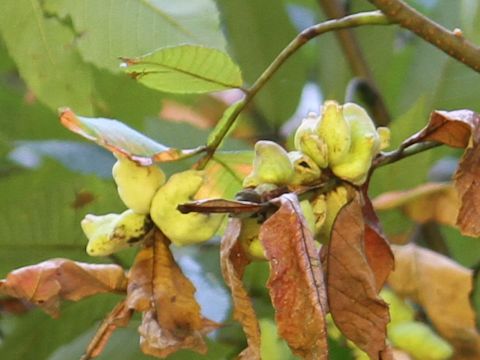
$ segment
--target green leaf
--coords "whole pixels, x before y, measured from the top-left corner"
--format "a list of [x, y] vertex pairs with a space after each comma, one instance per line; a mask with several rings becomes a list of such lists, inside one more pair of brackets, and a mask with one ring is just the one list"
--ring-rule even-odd
[[214, 0], [158, 0], [154, 1], [136, 0], [123, 0], [114, 2], [93, 0], [47, 0], [45, 6], [47, 10], [56, 14], [63, 18], [69, 17], [73, 23], [76, 33], [81, 35], [77, 38], [76, 43], [84, 59], [102, 68], [106, 68], [112, 71], [118, 71], [118, 57], [132, 57], [139, 56], [160, 47], [172, 46], [187, 43], [204, 45], [220, 49], [225, 48], [225, 40], [219, 28], [218, 12]]
[[217, 49], [193, 45], [181, 45], [173, 47], [161, 48], [149, 54], [136, 58], [124, 59], [125, 72], [143, 84], [157, 90], [174, 93], [201, 93], [217, 91], [241, 87], [243, 82], [239, 68], [227, 54]]
[[[93, 323], [102, 319], [113, 307], [115, 303], [119, 300], [119, 296], [109, 295], [100, 295], [85, 299], [77, 303], [66, 303], [62, 308], [60, 319], [53, 319], [39, 310], [34, 310], [18, 318], [10, 317], [6, 317], [0, 321], [0, 325], [9, 325], [13, 327], [13, 331], [6, 336], [5, 340], [0, 346], [0, 351], [3, 360], [31, 359], [40, 360], [47, 360], [53, 352], [63, 344], [67, 344], [74, 340], [77, 336], [91, 327]], [[73, 357], [69, 354], [61, 359], [77, 359], [80, 357]]]
[[86, 114], [92, 114], [91, 94], [94, 86], [89, 66], [84, 63], [74, 47], [74, 32], [57, 19], [51, 17], [45, 18], [39, 0], [3, 0], [0, 15], [0, 31], [10, 55], [18, 67], [21, 76], [39, 99], [50, 107], [54, 109], [67, 104]]
[[88, 257], [85, 251], [87, 240], [80, 227], [80, 222], [87, 213], [99, 214], [121, 212], [124, 207], [119, 199], [114, 184], [110, 181], [100, 180], [93, 176], [84, 176], [68, 171], [57, 163], [47, 162], [37, 171], [26, 171], [14, 172], [0, 178], [0, 202], [2, 206], [2, 214], [0, 221], [0, 277], [15, 268], [38, 262], [55, 257], [64, 257], [82, 261], [97, 262], [106, 260]]
[[116, 120], [101, 118], [90, 118], [78, 116], [68, 109], [60, 109], [60, 117], [62, 124], [70, 130], [94, 142], [112, 152], [122, 154], [144, 165], [150, 165], [155, 161], [170, 161], [179, 159], [182, 156], [189, 152], [166, 147], [162, 145], [122, 123]]
[[[289, 42], [296, 36], [297, 32], [290, 20], [285, 7], [285, 3], [274, 0], [219, 0], [218, 2], [223, 16], [233, 55], [240, 65], [246, 82], [253, 83]], [[254, 100], [255, 105], [271, 127], [278, 129], [294, 112], [298, 103], [302, 88], [305, 83], [310, 69], [306, 63], [303, 51], [299, 51], [286, 62], [282, 67], [258, 94]]]
[[238, 152], [217, 152], [213, 158], [209, 162], [205, 169], [206, 173], [206, 182], [199, 191], [202, 193], [197, 193], [198, 198], [220, 198], [233, 199], [236, 193], [242, 189], [243, 180], [251, 171], [253, 159], [253, 151], [240, 151]]

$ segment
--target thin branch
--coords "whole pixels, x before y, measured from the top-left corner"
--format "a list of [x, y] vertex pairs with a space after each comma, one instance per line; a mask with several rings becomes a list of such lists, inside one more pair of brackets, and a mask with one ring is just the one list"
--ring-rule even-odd
[[400, 25], [400, 26], [413, 32], [425, 40], [476, 71], [480, 73], [480, 48], [476, 45], [464, 38], [461, 30], [457, 29], [451, 31], [432, 21], [401, 0], [368, 0], [386, 15], [391, 21]]
[[401, 146], [397, 149], [393, 151], [385, 153], [382, 153], [375, 158], [372, 165], [373, 169], [390, 164], [411, 156], [422, 152], [442, 145], [441, 143], [433, 142], [423, 142], [407, 146]]
[[207, 155], [197, 163], [197, 169], [203, 169], [211, 158], [234, 123], [241, 112], [252, 100], [258, 92], [272, 77], [283, 64], [297, 51], [310, 40], [320, 35], [331, 31], [348, 28], [370, 25], [387, 25], [391, 22], [380, 12], [374, 11], [372, 12], [365, 12], [351, 15], [343, 18], [326, 21], [308, 28], [304, 30], [299, 34], [288, 44], [248, 90], [246, 95], [230, 115], [225, 124], [214, 141], [206, 149]]
[[[336, 32], [335, 34], [340, 44], [354, 76], [361, 79], [366, 87], [357, 88], [360, 92], [362, 99], [369, 107], [378, 126], [386, 126], [391, 120], [389, 113], [383, 98], [379, 91], [367, 62], [360, 47], [358, 40], [354, 32], [350, 29], [345, 29]], [[342, 5], [339, 0], [318, 0], [319, 3], [327, 17], [335, 19], [344, 17], [346, 14]]]

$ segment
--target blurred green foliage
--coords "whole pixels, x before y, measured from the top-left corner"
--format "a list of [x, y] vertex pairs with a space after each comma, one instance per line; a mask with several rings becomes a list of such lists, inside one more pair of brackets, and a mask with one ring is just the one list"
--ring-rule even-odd
[[[120, 1], [114, 2], [87, 0], [3, 0], [0, 5], [0, 207], [0, 278], [13, 269], [54, 257], [63, 257], [83, 261], [120, 262], [128, 267], [135, 251], [129, 250], [115, 258], [89, 259], [84, 251], [86, 241], [78, 224], [86, 213], [123, 212], [110, 174], [113, 158], [109, 153], [83, 141], [60, 126], [56, 113], [58, 107], [67, 106], [84, 116], [103, 116], [120, 120], [160, 142], [170, 146], [191, 147], [205, 143], [209, 129], [199, 129], [190, 122], [164, 121], [161, 111], [169, 100], [196, 112], [197, 96], [182, 97], [156, 92], [133, 81], [119, 72], [117, 58], [139, 56], [163, 46], [193, 43], [227, 50], [241, 67], [246, 84], [251, 84], [301, 28], [326, 19], [316, 0], [236, 0]], [[480, 76], [420, 39], [395, 26], [378, 28], [362, 28], [355, 31], [378, 86], [392, 116], [393, 147], [422, 127], [433, 109], [468, 108], [479, 112]], [[292, 118], [307, 80], [317, 83], [325, 97], [342, 102], [352, 74], [332, 33], [310, 43], [293, 57], [256, 98], [241, 120], [250, 127], [246, 140], [227, 141], [225, 147], [232, 149], [251, 149], [252, 140], [266, 138], [283, 141], [279, 128]], [[78, 359], [98, 323], [114, 304], [116, 296], [102, 295], [77, 303], [65, 304], [61, 319], [53, 320], [36, 310], [21, 316], [3, 315], [0, 319], [0, 353], [3, 360], [24, 359], [49, 360]], [[229, 313], [230, 302], [220, 276], [217, 242], [175, 253], [188, 276], [193, 276], [202, 303], [220, 321]], [[374, 196], [387, 190], [406, 189], [426, 181], [431, 167], [444, 156], [459, 154], [437, 149], [378, 170], [372, 181], [371, 192]], [[408, 2], [448, 28], [459, 27], [472, 42], [480, 43], [479, 6], [477, 1], [418, 1]], [[276, 337], [267, 293], [263, 287], [268, 271], [267, 266], [258, 266], [245, 278], [261, 316], [269, 348], [262, 349], [268, 358], [291, 358]], [[239, 326], [229, 319], [225, 328], [210, 338], [210, 356], [204, 357], [185, 351], [170, 357], [174, 359], [230, 359], [245, 345]], [[144, 359], [138, 347], [137, 323], [133, 322], [128, 328], [116, 332], [101, 359]], [[470, 267], [480, 261], [479, 240], [462, 237], [455, 229], [442, 229], [453, 258]], [[400, 214], [388, 214], [383, 217], [385, 230], [391, 234], [405, 233], [412, 225]], [[330, 359], [346, 359], [349, 355], [344, 348], [334, 343]], [[366, 2], [352, 2], [352, 11], [372, 9]], [[172, 172], [190, 165], [189, 161], [171, 166]], [[92, 201], [82, 202], [83, 195]]]

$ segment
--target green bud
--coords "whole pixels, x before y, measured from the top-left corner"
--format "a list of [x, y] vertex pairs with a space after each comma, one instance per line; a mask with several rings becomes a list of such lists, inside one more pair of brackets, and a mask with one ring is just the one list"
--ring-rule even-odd
[[330, 167], [335, 175], [356, 185], [360, 185], [365, 182], [373, 159], [380, 149], [380, 138], [371, 119], [363, 108], [353, 103], [348, 103], [343, 106], [343, 115], [350, 125], [351, 131], [351, 145], [349, 153], [339, 162]]
[[[323, 223], [320, 228], [318, 234], [322, 243], [328, 243], [335, 220], [340, 210], [349, 200], [349, 196], [347, 188], [341, 185], [329, 192], [325, 196], [325, 200], [326, 212], [325, 217]], [[316, 207], [318, 207], [318, 211], [320, 214], [323, 209], [323, 203], [319, 199], [319, 203], [314, 205], [314, 212]], [[319, 224], [321, 223], [319, 220]]]
[[278, 185], [284, 185], [288, 184], [293, 176], [293, 166], [286, 151], [279, 145], [271, 141], [258, 141], [255, 145], [255, 155], [252, 172], [244, 179], [243, 186], [246, 187], [254, 187], [261, 184], [266, 183]]
[[386, 127], [379, 127], [376, 129], [380, 139], [380, 150], [383, 150], [389, 147], [390, 146], [390, 142], [391, 136], [390, 129]]
[[223, 219], [223, 215], [215, 214], [207, 214], [195, 213], [183, 214], [176, 209], [178, 205], [192, 200], [204, 182], [204, 174], [202, 171], [188, 170], [172, 175], [169, 179], [156, 193], [152, 201], [150, 212], [151, 218], [158, 227], [171, 241], [175, 245], [180, 246], [203, 242], [208, 240], [213, 237], [220, 225]]
[[307, 200], [303, 200], [300, 202], [300, 206], [302, 210], [303, 215], [305, 219], [309, 229], [314, 236], [315, 232], [316, 234], [315, 217], [311, 203]]
[[328, 165], [328, 146], [318, 134], [317, 131], [320, 119], [316, 113], [309, 113], [298, 128], [295, 134], [294, 143], [295, 148], [308, 156], [321, 168], [326, 168]]
[[308, 156], [299, 151], [288, 152], [289, 157], [294, 169], [294, 173], [290, 183], [294, 185], [303, 185], [311, 183], [319, 179], [321, 174], [321, 170], [313, 160]]
[[101, 216], [92, 215], [88, 215], [81, 221], [81, 226], [89, 241], [86, 250], [89, 255], [94, 256], [106, 256], [129, 247], [142, 240], [151, 227], [151, 222], [146, 215], [136, 213], [129, 209], [121, 214], [109, 214]]
[[113, 165], [112, 174], [117, 186], [119, 196], [127, 207], [140, 214], [148, 214], [150, 209], [151, 202], [154, 195], [158, 189], [165, 181], [165, 176], [162, 170], [154, 165], [150, 166], [141, 166], [125, 157], [118, 157], [118, 161]]
[[326, 101], [324, 104], [320, 122], [319, 121], [317, 133], [327, 146], [328, 150], [328, 163], [331, 168], [342, 160], [348, 153], [351, 145], [351, 136], [350, 126], [344, 117], [342, 107], [336, 101]]

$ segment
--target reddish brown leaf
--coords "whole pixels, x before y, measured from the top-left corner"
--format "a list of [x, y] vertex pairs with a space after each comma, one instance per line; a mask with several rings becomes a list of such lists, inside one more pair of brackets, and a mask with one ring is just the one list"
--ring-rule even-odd
[[329, 306], [334, 322], [344, 335], [369, 355], [372, 360], [385, 359], [391, 356], [386, 345], [386, 326], [389, 321], [388, 305], [377, 296], [377, 284], [375, 276], [369, 265], [364, 245], [365, 227], [363, 219], [360, 195], [358, 193], [354, 199], [341, 210], [335, 222], [327, 252], [327, 289]]
[[127, 301], [128, 308], [144, 312], [142, 324], [139, 329], [141, 336], [142, 350], [147, 354], [164, 357], [182, 348], [187, 348], [202, 353], [208, 350], [201, 334], [211, 329], [211, 322], [205, 322], [200, 313], [200, 307], [194, 297], [195, 289], [191, 282], [185, 277], [173, 258], [169, 248], [169, 241], [158, 229], [153, 236], [153, 243], [141, 250], [137, 256], [134, 264], [129, 274]]
[[363, 202], [364, 204], [362, 209], [365, 225], [365, 252], [368, 263], [374, 274], [376, 281], [376, 286], [377, 294], [382, 288], [394, 267], [394, 257], [390, 246], [380, 226], [379, 220], [373, 208], [372, 203], [368, 197], [365, 190], [363, 194]]
[[423, 224], [433, 221], [438, 223], [455, 226], [455, 220], [457, 217], [460, 204], [457, 192], [451, 183], [426, 183], [415, 188], [403, 191], [396, 191], [382, 194], [373, 200], [373, 204], [377, 210], [388, 210], [398, 208], [402, 210], [407, 216], [418, 223]]
[[103, 320], [94, 337], [90, 342], [85, 353], [80, 360], [87, 360], [99, 356], [103, 351], [114, 331], [119, 327], [126, 327], [128, 324], [133, 314], [132, 310], [128, 309], [124, 300], [117, 304], [107, 317]]
[[59, 307], [61, 299], [76, 301], [95, 294], [109, 292], [122, 292], [126, 290], [127, 281], [122, 268], [116, 265], [102, 265], [82, 263], [64, 259], [55, 259], [18, 269], [8, 274], [6, 279], [0, 281], [0, 293], [32, 302], [53, 317], [59, 317]]
[[247, 338], [248, 347], [239, 355], [239, 359], [252, 360], [260, 359], [260, 327], [250, 298], [247, 292], [243, 286], [242, 279], [245, 268], [250, 262], [238, 240], [241, 230], [241, 220], [237, 218], [231, 218], [229, 222], [221, 243], [221, 263], [222, 273], [226, 283], [232, 293], [234, 308], [234, 317], [242, 326]]
[[265, 208], [265, 205], [257, 203], [246, 201], [242, 201], [219, 199], [207, 199], [203, 200], [199, 200], [187, 203], [178, 205], [178, 210], [183, 213], [197, 212], [200, 213], [225, 213], [238, 214], [248, 212], [254, 213], [259, 211]]
[[393, 246], [396, 262], [396, 268], [389, 278], [388, 282], [397, 294], [404, 297], [409, 297], [424, 308], [428, 316], [442, 337], [448, 340], [456, 349], [456, 358], [467, 359], [480, 359], [480, 335], [475, 328], [475, 313], [470, 304], [469, 295], [472, 288], [472, 271], [456, 263], [450, 259], [427, 249], [420, 248], [411, 244], [403, 246]]
[[470, 110], [459, 110], [450, 112], [440, 111], [436, 111], [432, 113], [429, 123], [425, 128], [404, 142], [405, 145], [410, 145], [422, 141], [437, 141], [453, 147], [467, 148], [463, 156], [455, 175], [455, 186], [459, 195], [461, 205], [456, 223], [459, 227], [462, 234], [475, 237], [480, 236], [480, 198], [480, 194], [477, 190], [480, 176], [480, 115]]
[[267, 284], [275, 311], [275, 316], [279, 334], [285, 339], [294, 353], [305, 359], [328, 359], [328, 349], [325, 318], [327, 308], [326, 291], [318, 252], [315, 247], [314, 239], [303, 216], [297, 197], [293, 194], [285, 194], [273, 202], [280, 207], [262, 226], [260, 232], [260, 239], [264, 247], [266, 256], [270, 265], [270, 276]]
[[457, 219], [457, 224], [464, 235], [472, 236], [476, 237], [480, 236], [480, 193], [479, 188], [480, 180], [480, 128], [477, 127], [472, 136], [471, 146], [465, 152], [460, 162], [455, 177], [455, 186], [461, 201], [461, 205]]
[[473, 129], [477, 128], [479, 124], [479, 119], [478, 114], [470, 110], [459, 110], [450, 112], [444, 111], [435, 111], [431, 113], [428, 125], [404, 142], [411, 144], [423, 141], [436, 141], [452, 147], [462, 148], [466, 148], [469, 143], [471, 135]]

